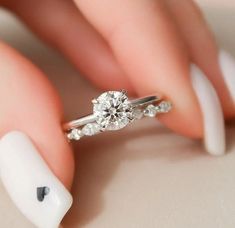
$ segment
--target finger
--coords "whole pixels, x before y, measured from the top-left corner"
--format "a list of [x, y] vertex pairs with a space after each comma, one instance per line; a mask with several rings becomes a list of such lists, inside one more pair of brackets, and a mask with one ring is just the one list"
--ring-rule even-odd
[[57, 227], [64, 215], [71, 205], [71, 196], [64, 186], [70, 188], [73, 177], [73, 158], [71, 150], [67, 142], [61, 129], [62, 111], [60, 102], [57, 93], [42, 73], [38, 70], [28, 61], [14, 50], [0, 42], [0, 72], [1, 76], [0, 81], [0, 136], [3, 137], [0, 142], [0, 170], [1, 178], [6, 188], [12, 199], [20, 210], [38, 227]]
[[[224, 56], [224, 54], [220, 54], [215, 40], [213, 35], [210, 30], [199, 9], [193, 1], [186, 0], [178, 1], [172, 0], [164, 1], [167, 5], [174, 18], [174, 20], [177, 24], [187, 45], [192, 61], [195, 63], [203, 70], [214, 86], [220, 98], [223, 108], [225, 115], [230, 118], [235, 116], [235, 107], [232, 95], [231, 86], [226, 84], [226, 77], [230, 78], [234, 78], [235, 70], [226, 73], [228, 68], [224, 69], [224, 65], [220, 66], [219, 57], [226, 58], [225, 62], [227, 63], [227, 56]], [[235, 61], [233, 64], [235, 69]]]
[[[159, 92], [167, 96], [174, 103], [174, 110], [168, 115], [161, 118], [168, 126], [176, 131], [189, 136], [193, 136], [197, 137], [202, 135], [202, 129], [201, 118], [199, 110], [189, 77], [189, 64], [186, 52], [182, 43], [177, 34], [176, 30], [161, 4], [157, 1], [150, 0], [146, 1], [137, 0], [135, 1], [124, 1], [121, 3], [117, 0], [110, 1], [106, 0], [99, 1], [97, 0], [76, 0], [75, 2], [87, 18], [107, 40], [120, 64], [125, 71], [136, 91], [140, 94], [146, 94]], [[106, 19], [111, 18], [111, 20]]]
[[26, 24], [42, 38], [59, 49], [78, 67], [80, 71], [99, 87], [107, 89], [118, 89], [123, 88], [131, 91], [131, 87], [121, 68], [118, 65], [110, 49], [104, 40], [88, 22], [84, 18], [80, 13], [72, 1], [56, 0], [49, 1], [45, 0], [41, 1], [36, 1], [24, 0], [19, 2], [16, 1], [12, 4], [8, 3], [8, 7], [23, 19]]

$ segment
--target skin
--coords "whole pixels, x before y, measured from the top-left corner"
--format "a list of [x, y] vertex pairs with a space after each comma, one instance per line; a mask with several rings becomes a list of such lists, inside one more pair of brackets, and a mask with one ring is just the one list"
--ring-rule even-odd
[[[234, 105], [223, 81], [218, 62], [218, 51], [216, 43], [198, 7], [191, 0], [130, 0], [126, 1], [114, 0], [77, 0], [73, 1], [59, 0], [43, 0], [39, 1], [25, 0], [0, 0], [0, 4], [15, 13], [42, 39], [62, 52], [94, 85], [107, 90], [124, 88], [136, 95], [146, 95], [154, 93], [161, 93], [174, 103], [173, 111], [161, 117], [161, 121], [168, 127], [176, 132], [192, 138], [203, 138], [202, 116], [190, 81], [189, 72], [190, 63], [194, 62], [204, 71], [215, 87], [220, 97], [223, 107], [225, 118], [233, 118], [235, 114]], [[0, 114], [0, 136], [13, 129], [22, 130], [31, 137], [43, 157], [57, 177], [70, 189], [73, 179], [74, 163], [71, 149], [61, 129], [61, 124], [63, 120], [63, 112], [57, 91], [52, 86], [43, 73], [28, 60], [15, 50], [3, 43], [0, 43]]]

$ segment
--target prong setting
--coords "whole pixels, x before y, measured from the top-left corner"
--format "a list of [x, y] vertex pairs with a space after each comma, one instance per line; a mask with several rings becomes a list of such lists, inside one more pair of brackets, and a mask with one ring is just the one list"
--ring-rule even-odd
[[127, 96], [127, 91], [123, 89], [120, 91], [123, 95]]
[[97, 100], [95, 99], [93, 99], [92, 102], [93, 104], [97, 104]]

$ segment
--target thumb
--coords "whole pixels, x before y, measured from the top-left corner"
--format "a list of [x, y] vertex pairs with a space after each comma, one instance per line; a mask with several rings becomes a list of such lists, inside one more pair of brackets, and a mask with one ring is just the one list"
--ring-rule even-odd
[[0, 43], [0, 117], [0, 135], [2, 138], [0, 142], [0, 172], [2, 181], [11, 198], [24, 215], [28, 218], [38, 227], [58, 227], [63, 217], [72, 204], [72, 197], [66, 188], [70, 187], [72, 182], [74, 169], [74, 163], [72, 153], [63, 132], [61, 128], [62, 112], [60, 101], [56, 92], [44, 75], [32, 64], [14, 50], [2, 43]]

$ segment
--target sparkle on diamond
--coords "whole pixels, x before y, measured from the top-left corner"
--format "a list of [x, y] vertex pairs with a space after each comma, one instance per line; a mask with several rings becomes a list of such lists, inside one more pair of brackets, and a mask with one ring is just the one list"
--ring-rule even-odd
[[97, 98], [93, 108], [94, 114], [97, 118], [97, 122], [103, 129], [112, 130], [116, 130], [120, 129], [124, 127], [131, 121], [132, 117], [132, 110], [130, 102], [128, 101], [128, 97], [122, 92], [114, 91], [110, 91], [102, 94]]

